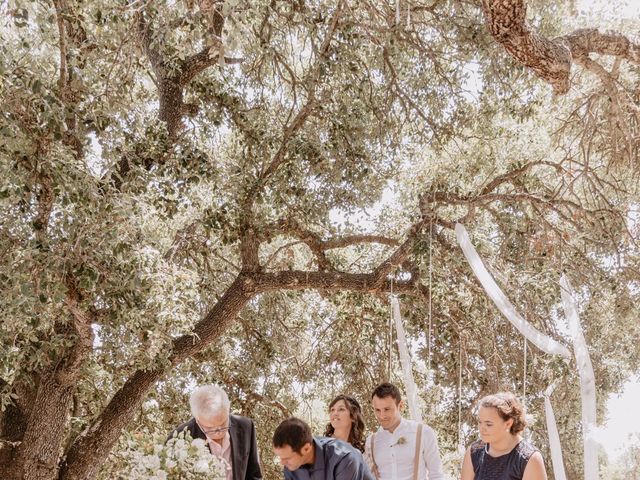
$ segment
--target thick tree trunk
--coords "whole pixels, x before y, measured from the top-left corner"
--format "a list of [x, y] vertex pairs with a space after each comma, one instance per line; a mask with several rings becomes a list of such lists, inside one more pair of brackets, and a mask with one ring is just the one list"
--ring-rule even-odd
[[32, 411], [27, 421], [25, 432], [20, 444], [15, 448], [11, 465], [4, 470], [7, 480], [52, 480], [57, 478], [58, 465], [72, 401], [72, 387], [59, 385], [51, 374], [41, 378]]
[[73, 314], [71, 323], [65, 325], [61, 324], [56, 326], [56, 333], [76, 339], [73, 344], [54, 366], [34, 376], [35, 387], [31, 387], [27, 382], [17, 384], [13, 389], [17, 397], [16, 404], [6, 413], [12, 413], [11, 417], [5, 415], [2, 419], [2, 439], [12, 441], [10, 454], [0, 455], [0, 471], [3, 479], [15, 479], [52, 480], [57, 479], [60, 460], [68, 431], [68, 424], [75, 387], [82, 363], [91, 350], [93, 338], [89, 317], [76, 306], [79, 298], [74, 282], [69, 282], [69, 292], [66, 304]]
[[[583, 64], [590, 61], [588, 55], [592, 52], [604, 55], [610, 55], [625, 59], [636, 64], [640, 63], [640, 45], [634, 43], [624, 36], [615, 32], [600, 33], [597, 29], [581, 29], [567, 35], [553, 39], [549, 39], [532, 30], [526, 22], [526, 7], [525, 0], [483, 0], [482, 4], [488, 29], [492, 35], [507, 51], [515, 60], [534, 71], [537, 76], [551, 85], [556, 94], [566, 94], [570, 87], [570, 72], [574, 62]], [[585, 67], [598, 73], [602, 68]]]
[[531, 69], [541, 78], [550, 83], [557, 94], [565, 94], [569, 88], [569, 76], [572, 64], [570, 50], [561, 42], [556, 42], [540, 35], [530, 29], [526, 23], [526, 6], [524, 0], [483, 0], [483, 7], [488, 28], [491, 33], [517, 61]]
[[[15, 463], [14, 457], [16, 448], [22, 440], [26, 430], [28, 418], [33, 406], [37, 392], [36, 388], [27, 384], [26, 382], [19, 382], [13, 386], [12, 393], [17, 396], [14, 404], [8, 405], [4, 412], [0, 412], [0, 479], [9, 478], [9, 470]], [[0, 380], [0, 386], [5, 387], [7, 384]]]
[[183, 87], [176, 81], [172, 79], [162, 79], [159, 87], [160, 91], [159, 98], [159, 118], [165, 122], [169, 136], [173, 138], [177, 135], [182, 127], [183, 107]]
[[13, 457], [15, 452], [15, 448], [22, 439], [26, 426], [26, 417], [20, 409], [14, 405], [9, 405], [4, 412], [0, 413], [0, 479], [9, 478], [10, 472], [10, 468], [14, 463]]

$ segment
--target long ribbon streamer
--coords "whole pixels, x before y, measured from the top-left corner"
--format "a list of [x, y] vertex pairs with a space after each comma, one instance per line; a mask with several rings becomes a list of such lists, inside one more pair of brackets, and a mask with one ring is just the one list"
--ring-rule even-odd
[[595, 377], [590, 357], [581, 326], [574, 300], [573, 289], [568, 279], [563, 275], [560, 280], [561, 294], [565, 315], [568, 321], [573, 338], [574, 352], [579, 374], [580, 382], [582, 406], [583, 439], [584, 459], [584, 480], [598, 480], [598, 446], [594, 436], [596, 432], [596, 398]]
[[404, 381], [407, 391], [408, 403], [410, 414], [413, 420], [422, 423], [422, 414], [416, 387], [413, 375], [411, 362], [407, 346], [406, 337], [402, 322], [400, 310], [399, 302], [396, 296], [392, 294], [391, 301], [393, 315], [395, 323], [397, 340]]
[[550, 397], [556, 385], [554, 383], [547, 388], [544, 393], [545, 416], [549, 440], [549, 444], [553, 469], [555, 480], [566, 480], [566, 476], [560, 440], [555, 416], [550, 399]]
[[546, 353], [558, 355], [569, 358], [571, 357], [569, 350], [558, 342], [539, 331], [517, 313], [514, 307], [488, 272], [473, 246], [463, 225], [456, 223], [455, 230], [457, 239], [474, 273], [489, 296], [498, 308], [516, 328], [523, 335], [535, 345]]

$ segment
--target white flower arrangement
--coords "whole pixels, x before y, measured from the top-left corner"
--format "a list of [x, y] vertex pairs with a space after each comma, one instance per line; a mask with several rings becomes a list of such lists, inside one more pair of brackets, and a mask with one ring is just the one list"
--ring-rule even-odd
[[150, 439], [146, 442], [139, 440], [129, 442], [129, 448], [120, 454], [122, 462], [120, 468], [128, 470], [127, 479], [132, 480], [205, 480], [225, 480], [227, 467], [225, 461], [211, 454], [205, 441], [201, 439], [192, 440], [188, 434], [181, 434], [168, 440], [165, 444]]

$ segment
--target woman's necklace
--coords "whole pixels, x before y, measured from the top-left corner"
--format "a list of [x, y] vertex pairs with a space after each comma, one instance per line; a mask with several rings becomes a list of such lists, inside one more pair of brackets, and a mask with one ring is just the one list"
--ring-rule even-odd
[[515, 441], [505, 449], [497, 449], [489, 444], [485, 444], [485, 452], [491, 456], [496, 457], [504, 455], [512, 451], [519, 442], [519, 439], [516, 437]]

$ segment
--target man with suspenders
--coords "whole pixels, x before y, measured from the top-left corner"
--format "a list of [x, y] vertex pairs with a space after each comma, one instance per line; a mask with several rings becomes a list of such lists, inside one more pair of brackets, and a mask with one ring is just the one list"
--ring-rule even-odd
[[389, 383], [382, 383], [376, 387], [372, 394], [372, 403], [376, 419], [381, 427], [367, 438], [365, 448], [365, 454], [376, 480], [444, 480], [444, 476], [438, 447], [437, 438], [433, 430], [426, 425], [410, 420], [405, 419], [400, 415], [403, 404], [400, 392], [397, 387]]

